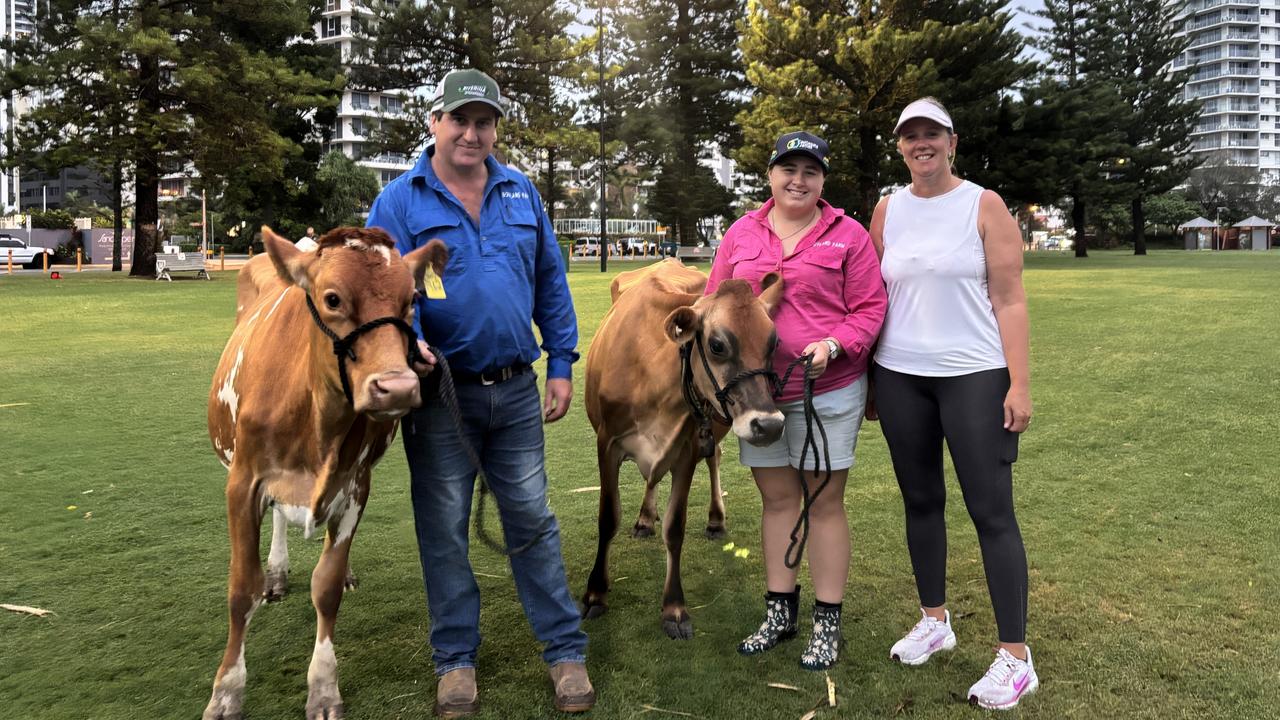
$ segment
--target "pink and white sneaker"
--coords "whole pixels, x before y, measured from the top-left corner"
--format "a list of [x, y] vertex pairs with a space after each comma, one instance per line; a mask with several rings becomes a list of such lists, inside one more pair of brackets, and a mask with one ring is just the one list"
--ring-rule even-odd
[[968, 690], [969, 704], [987, 709], [1002, 710], [1015, 707], [1023, 696], [1033, 693], [1038, 687], [1038, 677], [1034, 668], [1030, 648], [1027, 649], [1027, 660], [1019, 660], [1004, 649], [999, 648], [995, 659], [984, 676]]
[[933, 653], [942, 650], [952, 651], [956, 645], [956, 637], [951, 627], [949, 611], [945, 611], [945, 619], [939, 620], [930, 617], [922, 611], [922, 618], [907, 635], [893, 645], [890, 652], [890, 658], [907, 665], [917, 666], [926, 662]]

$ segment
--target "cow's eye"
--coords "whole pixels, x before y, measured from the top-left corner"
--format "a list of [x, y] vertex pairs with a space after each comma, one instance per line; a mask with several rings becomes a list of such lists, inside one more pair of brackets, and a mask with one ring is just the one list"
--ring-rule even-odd
[[727, 348], [724, 342], [715, 337], [708, 340], [708, 346], [713, 355], [725, 355], [727, 352]]
[[341, 300], [339, 296], [336, 292], [327, 292], [324, 297], [324, 301], [327, 307], [334, 310], [338, 309], [341, 305]]

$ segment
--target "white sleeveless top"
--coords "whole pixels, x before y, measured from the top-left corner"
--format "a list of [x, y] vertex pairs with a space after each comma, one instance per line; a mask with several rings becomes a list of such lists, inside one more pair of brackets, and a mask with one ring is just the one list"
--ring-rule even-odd
[[925, 199], [913, 195], [908, 186], [894, 193], [888, 202], [883, 233], [884, 252], [880, 267], [888, 291], [888, 308], [875, 359], [881, 366], [898, 372], [926, 376], [955, 376], [1007, 366], [988, 289], [984, 247], [978, 231], [978, 210], [983, 188], [965, 180], [958, 187], [940, 196]]

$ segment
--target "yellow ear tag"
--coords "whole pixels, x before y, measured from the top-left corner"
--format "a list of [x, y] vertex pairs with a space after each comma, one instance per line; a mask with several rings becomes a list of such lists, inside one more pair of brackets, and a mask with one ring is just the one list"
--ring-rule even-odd
[[438, 275], [436, 275], [433, 268], [427, 267], [425, 270], [423, 282], [427, 299], [445, 299], [446, 295], [442, 280]]

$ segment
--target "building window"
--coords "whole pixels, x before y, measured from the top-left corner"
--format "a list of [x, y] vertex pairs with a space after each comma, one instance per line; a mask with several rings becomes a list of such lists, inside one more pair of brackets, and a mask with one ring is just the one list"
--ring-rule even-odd
[[403, 104], [401, 98], [392, 96], [382, 96], [380, 99], [380, 105], [382, 112], [389, 114], [400, 114], [403, 108]]
[[385, 169], [381, 171], [381, 180], [383, 185], [389, 183], [398, 177], [403, 174], [404, 170], [387, 170]]
[[340, 18], [336, 17], [323, 18], [322, 25], [322, 38], [327, 38], [336, 37], [340, 32]]
[[363, 118], [358, 117], [351, 120], [351, 127], [353, 135], [360, 137], [365, 137], [369, 135], [370, 126], [367, 120]]
[[351, 103], [353, 108], [359, 110], [367, 110], [371, 108], [369, 94], [361, 92], [353, 92], [351, 95]]
[[325, 11], [330, 12], [336, 11], [340, 9], [340, 0], [326, 0]]

